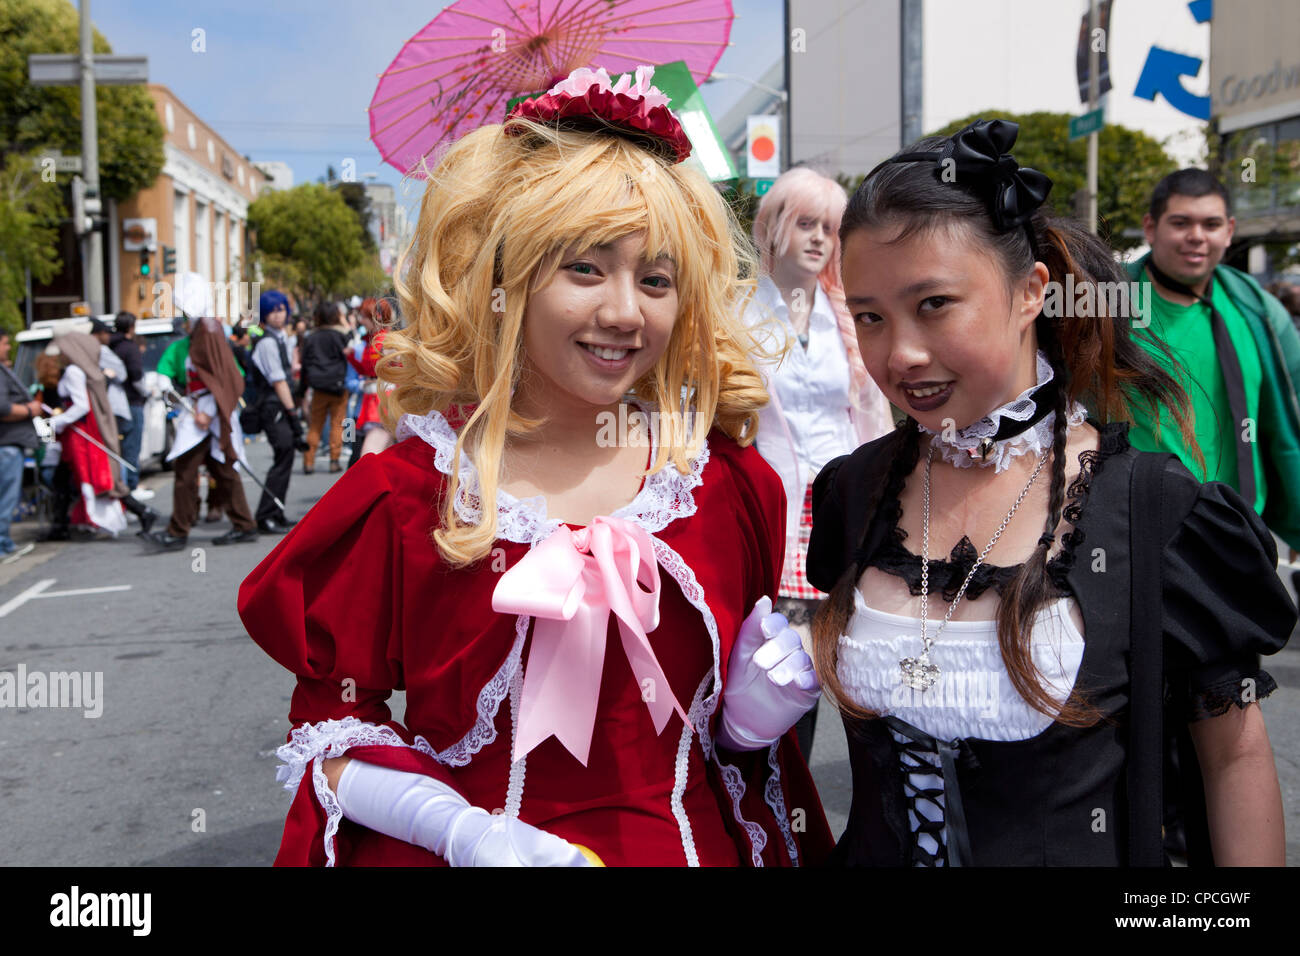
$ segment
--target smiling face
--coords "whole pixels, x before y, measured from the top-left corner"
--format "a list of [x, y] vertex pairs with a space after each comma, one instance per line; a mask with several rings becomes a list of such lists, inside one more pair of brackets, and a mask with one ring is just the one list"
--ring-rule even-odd
[[1214, 192], [1200, 197], [1172, 194], [1158, 222], [1154, 221], [1148, 213], [1143, 219], [1144, 235], [1151, 248], [1151, 256], [1160, 270], [1189, 286], [1195, 286], [1207, 279], [1221, 261], [1234, 233], [1235, 220], [1228, 215], [1223, 199]]
[[859, 228], [846, 238], [842, 254], [844, 289], [865, 367], [887, 397], [927, 428], [941, 432], [950, 419], [957, 429], [970, 425], [1035, 384], [1037, 342], [1033, 322], [1041, 310], [1048, 271], [1041, 262], [1025, 277], [1009, 283], [998, 260], [974, 241], [968, 229], [960, 226], [918, 230], [897, 242], [898, 227]]
[[655, 366], [668, 345], [678, 314], [677, 272], [674, 262], [666, 256], [647, 262], [644, 235], [635, 234], [577, 253], [573, 246], [560, 252], [554, 273], [543, 284], [531, 291], [523, 320], [525, 367], [514, 401], [518, 408], [554, 415], [565, 411], [584, 415], [614, 405]]

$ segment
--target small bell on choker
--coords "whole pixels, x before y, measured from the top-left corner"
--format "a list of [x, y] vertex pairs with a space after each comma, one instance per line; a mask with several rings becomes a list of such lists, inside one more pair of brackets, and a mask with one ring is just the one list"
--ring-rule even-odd
[[995, 443], [991, 437], [986, 437], [980, 440], [977, 450], [982, 461], [987, 461], [989, 454], [993, 451]]

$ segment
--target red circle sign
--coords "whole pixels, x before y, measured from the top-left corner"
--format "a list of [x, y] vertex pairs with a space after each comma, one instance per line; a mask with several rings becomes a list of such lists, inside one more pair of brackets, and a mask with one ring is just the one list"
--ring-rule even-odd
[[771, 138], [764, 136], [756, 137], [751, 146], [751, 151], [754, 157], [761, 161], [766, 161], [772, 158], [775, 152], [775, 146]]

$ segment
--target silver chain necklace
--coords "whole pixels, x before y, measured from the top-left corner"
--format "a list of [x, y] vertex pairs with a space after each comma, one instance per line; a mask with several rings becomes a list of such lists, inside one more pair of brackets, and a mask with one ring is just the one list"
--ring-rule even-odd
[[930, 526], [930, 480], [935, 447], [931, 444], [927, 458], [923, 484], [923, 510], [921, 618], [922, 653], [917, 657], [908, 657], [900, 660], [903, 684], [923, 692], [933, 686], [940, 674], [940, 668], [930, 661], [930, 652], [936, 640], [953, 615], [974, 575], [1007, 527], [1033, 485], [1048, 457], [1046, 452], [1039, 456], [1037, 464], [1027, 483], [996, 531], [971, 568], [933, 637], [927, 636], [929, 538]]

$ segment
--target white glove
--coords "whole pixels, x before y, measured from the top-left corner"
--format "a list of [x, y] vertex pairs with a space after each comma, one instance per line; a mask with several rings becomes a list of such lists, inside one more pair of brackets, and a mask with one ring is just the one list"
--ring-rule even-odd
[[764, 748], [779, 740], [803, 715], [817, 704], [821, 691], [811, 660], [803, 650], [801, 640], [783, 615], [771, 612], [771, 599], [762, 597], [742, 625], [729, 659], [728, 674], [723, 696], [719, 743], [731, 750], [754, 750]]
[[575, 845], [515, 818], [492, 814], [471, 805], [451, 787], [424, 775], [399, 771], [354, 759], [346, 764], [338, 782], [337, 797], [346, 817], [370, 829], [425, 848], [445, 859], [450, 866], [587, 866], [592, 864]]

